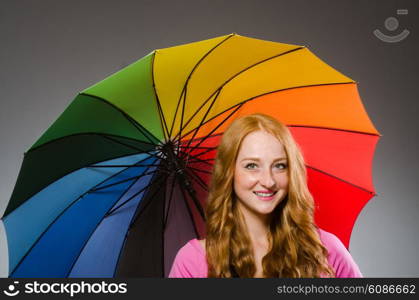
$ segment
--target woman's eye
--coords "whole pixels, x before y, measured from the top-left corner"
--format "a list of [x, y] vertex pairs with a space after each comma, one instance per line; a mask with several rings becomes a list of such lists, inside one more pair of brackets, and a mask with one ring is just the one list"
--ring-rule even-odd
[[288, 166], [284, 163], [277, 163], [276, 165], [275, 163], [275, 168], [282, 170], [286, 169], [287, 167]]
[[249, 163], [245, 165], [245, 168], [248, 169], [253, 169], [257, 168], [257, 165], [254, 163]]

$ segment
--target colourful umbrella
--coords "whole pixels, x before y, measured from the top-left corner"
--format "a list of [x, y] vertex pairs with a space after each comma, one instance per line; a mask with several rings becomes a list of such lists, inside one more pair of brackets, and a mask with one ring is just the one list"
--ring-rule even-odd
[[353, 225], [362, 208], [374, 194], [371, 176], [371, 165], [374, 149], [379, 136], [364, 109], [354, 81], [324, 63], [305, 47], [260, 40], [232, 34], [198, 42], [154, 51], [138, 61], [80, 93], [57, 120], [26, 153], [16, 185], [3, 218], [9, 258], [9, 276], [14, 277], [63, 277], [162, 276], [167, 275], [176, 252], [188, 239], [205, 236], [203, 211], [216, 147], [226, 126], [239, 116], [257, 112], [272, 115], [288, 125], [303, 151], [307, 165], [309, 186], [316, 203], [315, 219], [320, 227], [334, 233], [348, 246]]

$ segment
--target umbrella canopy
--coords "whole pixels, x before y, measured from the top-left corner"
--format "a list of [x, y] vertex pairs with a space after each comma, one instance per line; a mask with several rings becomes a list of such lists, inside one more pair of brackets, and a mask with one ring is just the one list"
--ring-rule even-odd
[[12, 277], [108, 277], [146, 276], [157, 277], [167, 275], [176, 252], [187, 240], [205, 235], [204, 208], [216, 147], [225, 128], [238, 116], [259, 112], [276, 117], [288, 126], [302, 149], [307, 165], [309, 186], [316, 203], [315, 220], [320, 227], [334, 233], [348, 246], [353, 225], [362, 208], [374, 194], [371, 175], [373, 152], [379, 136], [364, 109], [355, 82], [326, 64], [305, 47], [260, 40], [232, 34], [198, 42], [154, 51], [138, 61], [78, 94], [66, 110], [26, 153], [13, 193], [3, 217], [3, 237], [8, 261], [8, 274]]

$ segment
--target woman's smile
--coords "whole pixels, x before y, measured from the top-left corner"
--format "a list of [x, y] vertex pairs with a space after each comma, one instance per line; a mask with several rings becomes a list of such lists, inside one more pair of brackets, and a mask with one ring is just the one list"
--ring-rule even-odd
[[277, 192], [267, 191], [254, 191], [253, 193], [261, 200], [266, 201], [270, 201], [274, 199], [274, 197], [273, 197], [276, 193]]

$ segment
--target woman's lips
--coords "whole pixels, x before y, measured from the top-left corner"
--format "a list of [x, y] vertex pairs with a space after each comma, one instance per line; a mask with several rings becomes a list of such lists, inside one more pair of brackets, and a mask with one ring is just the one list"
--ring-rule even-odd
[[270, 201], [275, 198], [274, 197], [276, 193], [277, 192], [269, 191], [255, 191], [253, 192], [258, 198], [259, 199], [263, 201]]

